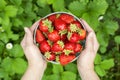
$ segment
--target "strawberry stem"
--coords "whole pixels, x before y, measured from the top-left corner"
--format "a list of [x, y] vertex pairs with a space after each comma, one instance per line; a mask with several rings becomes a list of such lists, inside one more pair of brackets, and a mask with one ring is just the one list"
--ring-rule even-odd
[[63, 50], [63, 52], [66, 54], [64, 55], [68, 55], [72, 52], [74, 51], [70, 50], [65, 50], [67, 49]]
[[75, 24], [70, 24], [70, 28], [71, 32], [77, 32], [78, 28]]
[[67, 29], [59, 31], [59, 33], [61, 36], [67, 33]]
[[51, 52], [45, 52], [44, 56], [49, 59], [50, 57]]
[[43, 25], [48, 27], [49, 32], [52, 32], [53, 28], [52, 26], [52, 22], [50, 20], [46, 19], [43, 21]]
[[59, 44], [60, 47], [64, 48], [64, 44], [63, 41], [58, 41], [57, 44]]
[[72, 35], [72, 32], [68, 32], [67, 37], [69, 41]]

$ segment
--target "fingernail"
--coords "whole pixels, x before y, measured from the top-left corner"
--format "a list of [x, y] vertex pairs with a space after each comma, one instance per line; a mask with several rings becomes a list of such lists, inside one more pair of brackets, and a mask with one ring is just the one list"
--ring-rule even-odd
[[27, 29], [29, 28], [25, 27], [24, 26], [24, 30], [27, 34]]

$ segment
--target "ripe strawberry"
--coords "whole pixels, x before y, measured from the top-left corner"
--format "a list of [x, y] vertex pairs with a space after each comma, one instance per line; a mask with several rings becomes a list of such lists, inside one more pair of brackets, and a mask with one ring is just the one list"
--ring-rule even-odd
[[50, 15], [48, 18], [50, 21], [55, 22], [53, 21], [57, 19], [56, 14], [52, 14], [54, 15]]
[[75, 24], [77, 27], [82, 28], [82, 26], [79, 21], [73, 21], [72, 24]]
[[44, 32], [47, 32], [51, 30], [52, 28], [52, 22], [50, 20], [46, 19], [45, 20], [41, 20], [39, 23], [39, 29]]
[[38, 29], [36, 31], [36, 42], [40, 43], [45, 40], [45, 38], [41, 31]]
[[74, 44], [76, 45], [75, 50], [74, 48], [75, 53], [80, 52], [82, 49], [82, 45], [81, 45], [78, 43]]
[[44, 56], [48, 59], [46, 60], [52, 61], [56, 59], [56, 55], [53, 53], [49, 52], [45, 52]]
[[75, 43], [68, 42], [64, 44], [66, 45], [65, 46], [63, 51], [66, 55], [73, 54], [74, 54], [75, 46], [76, 48]]
[[54, 30], [48, 34], [48, 39], [54, 42], [56, 42], [56, 41], [60, 40], [60, 36], [57, 30]]
[[39, 47], [41, 52], [44, 54], [46, 52], [50, 51], [51, 47], [49, 43], [45, 40], [42, 42], [41, 41], [40, 47]]
[[67, 41], [67, 35], [65, 34], [63, 35], [61, 35], [61, 40], [65, 42], [66, 39]]
[[59, 19], [56, 19], [54, 24], [57, 31], [58, 30], [59, 31], [67, 29], [67, 25], [66, 27], [67, 24], [62, 20], [58, 18]]
[[84, 29], [80, 29], [79, 32], [79, 38], [80, 40], [84, 40], [86, 36], [86, 31]]
[[66, 14], [62, 14], [60, 15], [60, 19], [61, 19], [67, 23], [69, 24], [70, 23], [74, 21], [74, 17], [70, 15]]
[[73, 32], [74, 33], [68, 32], [68, 36], [67, 34], [68, 39], [70, 42], [77, 43], [79, 40], [79, 35], [77, 33]]
[[75, 59], [75, 55], [66, 55], [63, 53], [61, 54], [60, 54], [59, 58], [60, 64], [64, 66], [65, 65], [69, 63], [74, 59]]
[[56, 52], [61, 52], [62, 51], [64, 47], [64, 43], [62, 41], [58, 41], [54, 43], [51, 49], [51, 51], [55, 53]]

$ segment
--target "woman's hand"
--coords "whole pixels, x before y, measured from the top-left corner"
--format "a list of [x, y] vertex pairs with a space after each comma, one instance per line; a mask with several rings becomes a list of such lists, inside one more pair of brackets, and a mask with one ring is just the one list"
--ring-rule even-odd
[[23, 75], [22, 80], [40, 80], [41, 79], [45, 69], [46, 69], [47, 62], [46, 64], [46, 62], [43, 58], [41, 53], [39, 49], [33, 42], [33, 33], [35, 28], [39, 23], [39, 21], [38, 21], [34, 24], [33, 24], [31, 28], [27, 28], [27, 27], [24, 28], [25, 32], [25, 35], [21, 43], [21, 45], [24, 51], [26, 57], [28, 61], [28, 68], [25, 74]]
[[91, 27], [83, 20], [81, 20], [82, 23], [85, 27], [88, 33], [86, 40], [86, 43], [85, 48], [81, 53], [77, 61], [78, 70], [81, 76], [82, 80], [99, 80], [99, 79], [94, 70], [94, 60], [96, 56], [97, 50], [98, 52], [99, 44], [96, 37], [95, 32], [91, 29], [93, 28], [89, 28]]

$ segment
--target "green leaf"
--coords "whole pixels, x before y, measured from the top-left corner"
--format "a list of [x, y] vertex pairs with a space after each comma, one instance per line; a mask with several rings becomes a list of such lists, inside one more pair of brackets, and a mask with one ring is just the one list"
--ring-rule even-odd
[[[1, 64], [2, 67], [6, 72], [10, 73], [8, 72], [12, 72], [12, 65], [11, 67], [12, 63], [12, 59], [8, 57], [4, 58], [2, 63]], [[14, 73], [14, 72], [13, 71], [13, 73]]]
[[107, 20], [104, 24], [104, 28], [108, 34], [113, 35], [115, 34], [115, 32], [119, 27], [117, 22], [108, 20], [108, 22]]
[[64, 71], [61, 75], [61, 80], [76, 80], [76, 74], [72, 72], [68, 71]]
[[102, 61], [100, 65], [101, 67], [102, 68], [106, 70], [108, 70], [112, 67], [114, 66], [114, 59], [110, 59]]
[[21, 74], [26, 70], [27, 66], [26, 60], [25, 62], [22, 58], [15, 58], [17, 59], [13, 59], [12, 63], [12, 67], [13, 71], [19, 74]]
[[105, 53], [107, 50], [105, 46], [101, 46], [100, 48], [100, 52], [103, 53]]
[[77, 67], [77, 65], [73, 63], [71, 63], [67, 65], [66, 64], [65, 69], [66, 71], [70, 71], [76, 73], [78, 72]]
[[17, 14], [17, 8], [14, 6], [10, 5], [5, 7], [5, 12], [6, 16], [11, 17], [15, 17]]
[[47, 0], [48, 5], [49, 4], [52, 4], [56, 1], [54, 0]]
[[46, 76], [45, 80], [60, 80], [60, 75], [56, 74], [54, 74]]
[[15, 44], [12, 49], [8, 50], [10, 56], [15, 57], [22, 57], [24, 54], [22, 47], [21, 48], [20, 44]]
[[45, 0], [37, 0], [37, 4], [41, 7], [45, 7], [47, 3], [47, 1]]
[[20, 6], [22, 2], [22, 0], [11, 0], [9, 1], [15, 5]]
[[96, 71], [98, 75], [102, 77], [106, 75], [106, 73], [104, 69], [103, 69], [98, 65], [95, 66], [95, 71]]
[[115, 36], [114, 41], [118, 44], [120, 44], [120, 36], [118, 35], [119, 36]]
[[[3, 54], [3, 51], [5, 47], [5, 45], [1, 40], [0, 43], [0, 54]], [[0, 62], [1, 64], [1, 60]]]
[[86, 10], [86, 4], [83, 3], [78, 1], [74, 1], [70, 3], [68, 7], [71, 12], [77, 16], [80, 16], [78, 17], [82, 16], [82, 15]]
[[[106, 0], [101, 0], [103, 1], [98, 0], [94, 0], [90, 2], [88, 6], [88, 10], [94, 13], [93, 15], [97, 14], [96, 15], [98, 16], [104, 14], [105, 14], [106, 10], [108, 7], [108, 2], [107, 4]], [[93, 4], [94, 4], [94, 5], [93, 6]]]
[[63, 11], [65, 9], [64, 0], [55, 0], [55, 1], [52, 6], [55, 12], [56, 11]]
[[53, 67], [52, 63], [47, 63], [47, 69], [46, 69], [44, 74], [47, 75], [49, 75], [53, 73], [52, 69]]
[[24, 23], [19, 19], [18, 18], [16, 19], [17, 18], [13, 19], [13, 25], [16, 27], [18, 27]]
[[5, 7], [7, 3], [6, 2], [5, 0], [0, 0], [0, 11]]
[[100, 54], [97, 54], [94, 61], [95, 64], [100, 64], [101, 62], [101, 58]]
[[1, 40], [5, 43], [7, 43], [9, 41], [8, 37], [6, 33], [0, 33], [0, 40]]
[[63, 66], [62, 66], [58, 64], [53, 64], [53, 69], [52, 70], [54, 74], [59, 74], [63, 72]]
[[0, 78], [3, 78], [7, 75], [9, 74], [5, 72], [3, 68], [0, 68]]
[[19, 35], [17, 34], [15, 34], [8, 32], [8, 38], [12, 39], [13, 40], [18, 40], [19, 39]]

